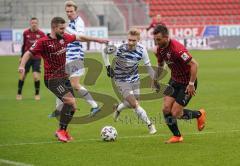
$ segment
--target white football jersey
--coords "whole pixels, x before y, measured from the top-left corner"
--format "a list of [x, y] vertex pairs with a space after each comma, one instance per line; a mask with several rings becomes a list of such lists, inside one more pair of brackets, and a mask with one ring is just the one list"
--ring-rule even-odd
[[[67, 47], [66, 56], [66, 60], [69, 61], [80, 59], [83, 60], [84, 58], [84, 52], [82, 44], [78, 41], [74, 41], [74, 42], [68, 44]], [[66, 29], [67, 32], [71, 34], [74, 34], [83, 35], [85, 30], [85, 25], [83, 21], [79, 15], [75, 20], [71, 20], [69, 23], [67, 28]]]

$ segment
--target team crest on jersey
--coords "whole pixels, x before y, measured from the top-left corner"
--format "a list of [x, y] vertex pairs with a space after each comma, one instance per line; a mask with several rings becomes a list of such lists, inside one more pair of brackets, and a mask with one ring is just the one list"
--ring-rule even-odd
[[33, 50], [35, 48], [36, 44], [36, 42], [34, 42], [34, 43], [31, 47]]
[[28, 38], [30, 38], [30, 35], [25, 36]]
[[40, 34], [39, 36], [37, 33], [36, 38], [40, 38]]
[[59, 42], [60, 44], [64, 44], [64, 40], [62, 38]]
[[185, 62], [189, 57], [189, 55], [187, 53], [183, 53], [181, 56], [181, 57]]

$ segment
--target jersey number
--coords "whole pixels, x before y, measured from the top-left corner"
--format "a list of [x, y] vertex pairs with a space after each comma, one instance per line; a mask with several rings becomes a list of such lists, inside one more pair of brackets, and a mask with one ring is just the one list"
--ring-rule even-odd
[[60, 84], [57, 88], [57, 91], [61, 94], [65, 92], [65, 90], [63, 86], [61, 85]]

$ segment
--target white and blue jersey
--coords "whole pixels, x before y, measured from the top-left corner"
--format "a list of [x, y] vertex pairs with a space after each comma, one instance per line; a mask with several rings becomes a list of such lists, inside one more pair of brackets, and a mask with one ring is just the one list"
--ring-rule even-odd
[[127, 44], [123, 44], [117, 48], [116, 52], [114, 53], [116, 57], [115, 59], [114, 70], [115, 78], [114, 76], [115, 81], [120, 82], [124, 82], [133, 83], [139, 81], [138, 66], [141, 60], [143, 60], [144, 64], [148, 66], [151, 65], [150, 62], [146, 48], [142, 45], [138, 43], [136, 46], [137, 47], [133, 50], [129, 50], [128, 48], [128, 44], [126, 43]]
[[[75, 42], [70, 43], [67, 45], [66, 58], [67, 62], [75, 60], [84, 60], [84, 52], [82, 44], [78, 41], [73, 41]], [[84, 34], [84, 31], [85, 25], [82, 19], [78, 16], [75, 20], [71, 20], [69, 23], [67, 28], [66, 29], [67, 32], [71, 34], [75, 34], [82, 35]]]

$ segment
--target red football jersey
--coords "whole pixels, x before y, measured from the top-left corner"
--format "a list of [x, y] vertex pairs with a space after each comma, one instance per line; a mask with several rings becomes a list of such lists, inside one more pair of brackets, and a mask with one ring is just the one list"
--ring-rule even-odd
[[150, 24], [148, 28], [146, 29], [148, 30], [152, 28], [154, 28], [158, 25], [161, 25], [166, 26], [166, 24], [164, 22], [156, 20], [157, 19], [153, 19]]
[[[22, 55], [28, 50], [29, 50], [32, 45], [39, 39], [45, 36], [45, 33], [40, 30], [34, 31], [36, 32], [31, 31], [31, 29], [28, 29], [24, 31], [23, 34], [23, 42], [22, 51]], [[42, 57], [39, 55], [37, 55], [33, 58], [39, 59]]]
[[33, 44], [29, 51], [35, 56], [40, 54], [42, 57], [44, 61], [44, 80], [48, 80], [52, 78], [59, 78], [66, 77], [65, 69], [66, 53], [66, 48], [67, 44], [72, 42], [76, 40], [76, 36], [75, 35], [71, 35], [64, 33], [63, 38], [59, 40], [51, 38], [49, 34], [46, 36], [40, 39]]
[[158, 60], [158, 64], [160, 64], [164, 61], [167, 64], [171, 71], [171, 78], [177, 82], [185, 85], [189, 85], [188, 84], [190, 80], [190, 65], [187, 64], [191, 61], [192, 57], [188, 51], [185, 47], [185, 46], [178, 42], [178, 41], [171, 39], [168, 47], [163, 49], [158, 47], [156, 56]]

